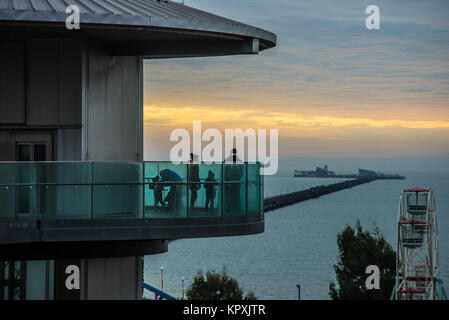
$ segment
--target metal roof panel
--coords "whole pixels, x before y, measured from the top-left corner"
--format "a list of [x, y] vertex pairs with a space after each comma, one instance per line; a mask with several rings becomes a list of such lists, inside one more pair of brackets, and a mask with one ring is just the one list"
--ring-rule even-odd
[[0, 0], [0, 23], [35, 23], [51, 27], [62, 27], [58, 24], [65, 23], [68, 15], [65, 11], [68, 5], [77, 5], [80, 10], [80, 22], [89, 25], [89, 29], [84, 31], [84, 35], [96, 32], [104, 26], [111, 28], [121, 28], [125, 26], [129, 29], [133, 29], [137, 32], [159, 30], [176, 31], [178, 34], [196, 32], [212, 33], [215, 38], [237, 37], [241, 39], [256, 39], [260, 40], [262, 50], [276, 45], [276, 35], [268, 31], [213, 14], [187, 6], [183, 4], [166, 0]]

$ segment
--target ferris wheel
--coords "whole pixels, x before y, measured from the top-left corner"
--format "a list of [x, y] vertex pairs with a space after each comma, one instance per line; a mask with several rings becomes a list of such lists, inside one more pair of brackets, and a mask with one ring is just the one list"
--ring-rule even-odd
[[398, 235], [397, 244], [395, 298], [402, 300], [432, 300], [443, 299], [445, 294], [439, 274], [438, 236], [437, 223], [437, 216], [434, 195], [432, 189], [413, 188], [404, 190], [401, 194], [398, 216]]

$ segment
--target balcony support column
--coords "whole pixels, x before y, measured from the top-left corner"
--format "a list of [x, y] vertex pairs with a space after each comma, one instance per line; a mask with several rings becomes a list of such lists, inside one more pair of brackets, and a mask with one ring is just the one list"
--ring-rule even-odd
[[80, 300], [140, 300], [142, 296], [143, 264], [143, 256], [133, 256], [131, 257], [99, 258], [93, 259], [85, 259], [81, 260], [81, 279]]

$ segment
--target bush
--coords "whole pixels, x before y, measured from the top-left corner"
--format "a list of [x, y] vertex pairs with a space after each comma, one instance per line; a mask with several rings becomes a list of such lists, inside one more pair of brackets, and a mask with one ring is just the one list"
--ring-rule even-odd
[[228, 275], [225, 267], [224, 266], [221, 274], [217, 273], [213, 270], [211, 271], [207, 271], [205, 275], [199, 270], [192, 283], [186, 291], [187, 299], [194, 300], [257, 300], [253, 292], [250, 292], [243, 298], [243, 289], [239, 287], [238, 281]]
[[[357, 221], [355, 230], [348, 225], [342, 232], [337, 235], [337, 239], [339, 250], [339, 259], [334, 267], [339, 288], [332, 281], [329, 288], [331, 298], [335, 300], [388, 300], [395, 282], [396, 254], [390, 245], [380, 233], [376, 226], [373, 233], [363, 230], [359, 220]], [[375, 265], [379, 267], [380, 275], [380, 289], [376, 289], [368, 290], [365, 285], [365, 280], [369, 275], [365, 273], [367, 265]]]

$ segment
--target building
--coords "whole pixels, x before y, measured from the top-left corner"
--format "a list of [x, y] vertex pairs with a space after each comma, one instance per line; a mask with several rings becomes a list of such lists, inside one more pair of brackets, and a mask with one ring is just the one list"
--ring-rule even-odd
[[325, 167], [316, 167], [315, 171], [310, 170], [306, 171], [302, 170], [295, 170], [294, 175], [294, 177], [310, 177], [327, 178], [331, 178], [336, 176], [335, 172], [333, 171], [329, 171], [328, 169], [328, 165], [323, 166]]
[[375, 177], [379, 175], [379, 173], [378, 175], [375, 171], [364, 169], [358, 169], [358, 173], [359, 177]]
[[[170, 1], [144, 0], [51, 0], [0, 1], [0, 286], [0, 299], [140, 299], [142, 295], [142, 280], [143, 256], [167, 251], [167, 239], [255, 234], [264, 231], [263, 203], [263, 180], [259, 175], [258, 164], [185, 164], [177, 166], [170, 163], [143, 162], [143, 59], [189, 57], [242, 54], [255, 54], [276, 45], [276, 36], [272, 33]], [[78, 5], [80, 13], [80, 30], [66, 28], [67, 3]], [[73, 265], [80, 270], [80, 289], [69, 289], [65, 285], [67, 267]], [[206, 189], [215, 190], [213, 199]], [[205, 208], [204, 201], [211, 203]]]

